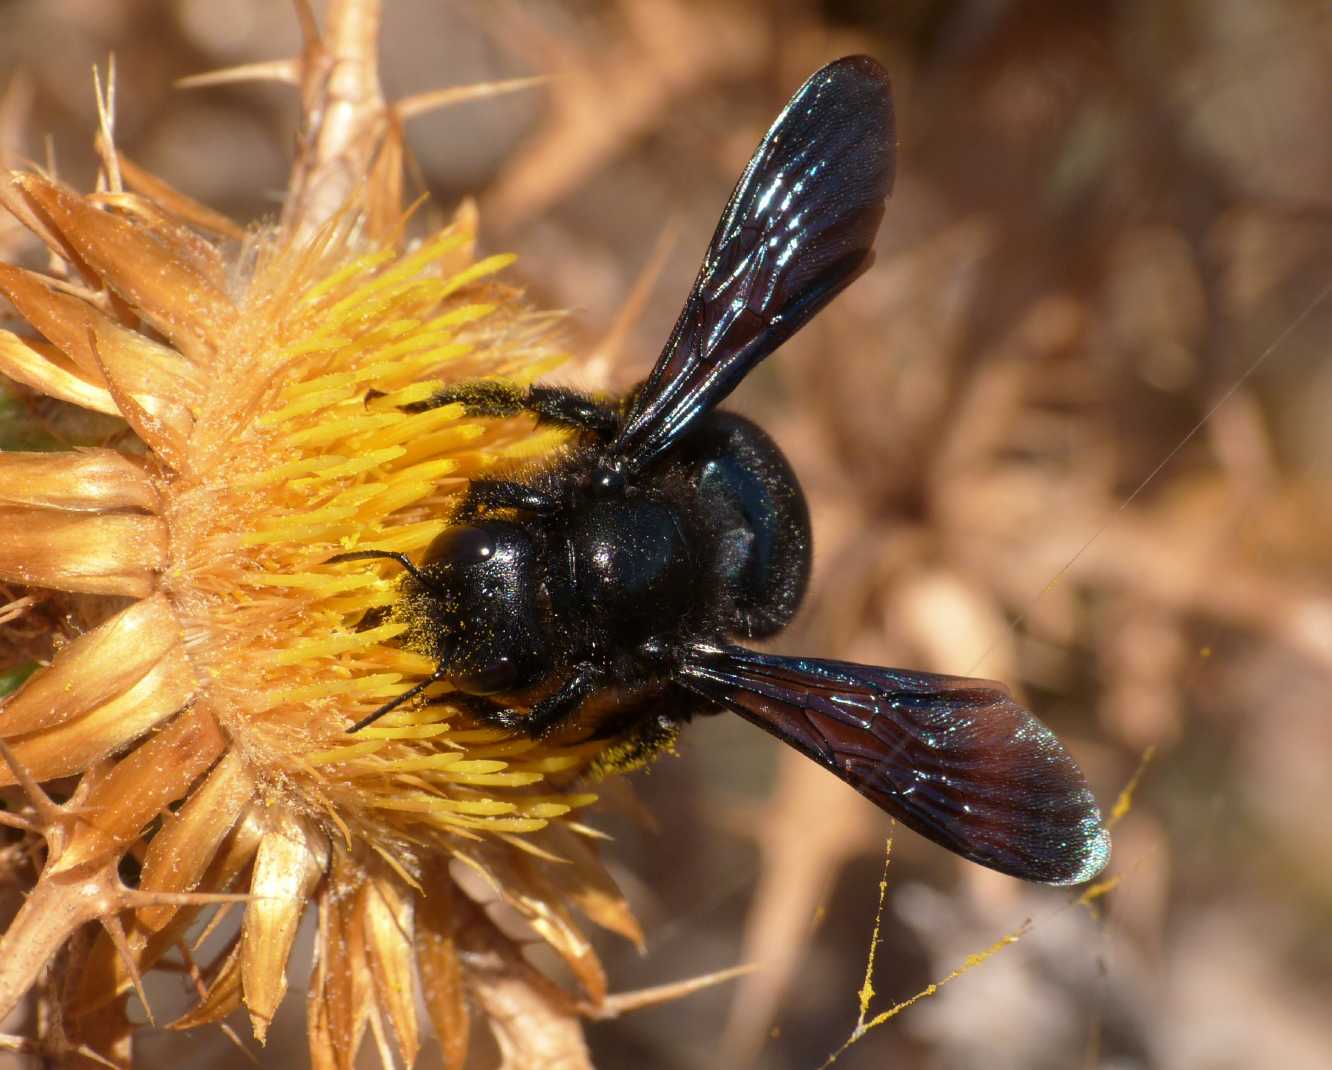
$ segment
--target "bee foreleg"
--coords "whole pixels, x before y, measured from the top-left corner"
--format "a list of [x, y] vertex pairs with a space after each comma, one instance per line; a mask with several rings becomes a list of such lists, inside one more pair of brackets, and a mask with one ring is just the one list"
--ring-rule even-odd
[[597, 399], [569, 388], [537, 385], [524, 389], [503, 381], [484, 380], [450, 386], [438, 392], [426, 401], [404, 406], [405, 411], [419, 412], [461, 402], [469, 416], [509, 417], [525, 412], [535, 415], [540, 422], [589, 431], [607, 439], [619, 429], [620, 415], [617, 403]]
[[[460, 704], [479, 721], [489, 726], [504, 729], [533, 738], [543, 738], [574, 713], [584, 700], [596, 691], [602, 684], [601, 674], [591, 664], [584, 664], [556, 691], [534, 703], [528, 711], [494, 705], [483, 699], [472, 699]], [[448, 695], [444, 701], [456, 702], [462, 696]]]

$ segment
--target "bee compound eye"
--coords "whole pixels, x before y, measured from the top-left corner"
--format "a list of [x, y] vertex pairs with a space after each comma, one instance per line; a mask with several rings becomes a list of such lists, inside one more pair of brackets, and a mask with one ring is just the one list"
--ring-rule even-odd
[[513, 659], [507, 656], [499, 656], [488, 664], [480, 667], [470, 668], [455, 679], [456, 686], [465, 693], [478, 696], [490, 695], [512, 688], [517, 678], [517, 667]]
[[438, 536], [428, 549], [423, 564], [461, 568], [486, 562], [495, 555], [496, 543], [493, 533], [478, 526], [465, 526], [448, 529]]

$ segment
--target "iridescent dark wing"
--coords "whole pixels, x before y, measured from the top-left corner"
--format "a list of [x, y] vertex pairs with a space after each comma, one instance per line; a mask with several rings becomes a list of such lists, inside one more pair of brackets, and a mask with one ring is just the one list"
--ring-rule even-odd
[[967, 859], [1022, 879], [1053, 884], [1073, 884], [1089, 880], [1109, 859], [1109, 838], [1083, 774], [1052, 732], [1013, 700], [1002, 684], [848, 663], [762, 654], [732, 647], [697, 647], [676, 679], [680, 685], [743, 716], [820, 763], [905, 825]]
[[759, 361], [767, 357], [871, 264], [872, 247], [894, 176], [894, 121], [888, 77], [878, 63], [865, 55], [836, 60], [813, 74], [791, 99], [761, 142], [733, 192], [707, 250], [693, 288], [659, 360], [635, 396], [625, 424], [611, 447], [630, 472], [639, 470], [675, 442], [695, 418], [721, 401]]

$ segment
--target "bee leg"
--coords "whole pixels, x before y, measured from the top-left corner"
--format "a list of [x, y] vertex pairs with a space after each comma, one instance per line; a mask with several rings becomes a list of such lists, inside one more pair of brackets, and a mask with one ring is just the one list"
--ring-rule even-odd
[[525, 408], [538, 416], [539, 421], [590, 431], [609, 441], [618, 431], [622, 420], [617, 403], [597, 399], [568, 388], [545, 386], [532, 386], [527, 393]]
[[425, 401], [403, 406], [404, 411], [419, 412], [455, 403], [463, 403], [466, 413], [476, 416], [505, 417], [527, 412], [538, 417], [538, 422], [593, 432], [607, 440], [619, 430], [620, 412], [616, 402], [602, 401], [568, 388], [537, 385], [524, 389], [502, 381], [484, 380], [447, 387]]
[[527, 711], [494, 705], [483, 699], [467, 700], [469, 696], [447, 695], [445, 700], [463, 707], [479, 721], [488, 726], [503, 729], [535, 739], [543, 738], [574, 713], [584, 700], [601, 686], [601, 677], [594, 667], [584, 664], [556, 691], [537, 702]]
[[457, 692], [448, 692], [430, 701], [435, 704], [443, 704], [452, 706], [462, 710], [475, 721], [486, 727], [514, 731], [526, 715], [523, 711], [497, 705], [485, 698]]
[[555, 692], [533, 705], [522, 725], [522, 731], [533, 738], [541, 739], [547, 736], [574, 713], [583, 702], [602, 686], [603, 681], [601, 675], [594, 666], [584, 663], [578, 667], [575, 673]]
[[593, 761], [587, 773], [595, 780], [614, 772], [622, 773], [645, 767], [663, 752], [672, 750], [681, 730], [682, 718], [669, 708], [650, 714], [620, 733], [613, 733], [608, 736], [599, 732], [595, 738], [609, 738], [613, 740]]

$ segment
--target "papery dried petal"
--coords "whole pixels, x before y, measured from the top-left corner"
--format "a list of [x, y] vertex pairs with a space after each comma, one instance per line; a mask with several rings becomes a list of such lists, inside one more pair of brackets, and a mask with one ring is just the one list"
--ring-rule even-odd
[[23, 172], [12, 180], [40, 210], [55, 229], [83, 258], [107, 284], [187, 356], [202, 358], [213, 351], [213, 339], [228, 328], [235, 318], [235, 306], [196, 271], [179, 262], [129, 222], [100, 210], [66, 189], [37, 175]]
[[316, 934], [314, 970], [307, 990], [306, 1007], [306, 1022], [307, 1042], [312, 1070], [338, 1070], [349, 1061], [344, 1048], [334, 1042], [331, 1018], [333, 1004], [343, 1002], [336, 998], [332, 989], [341, 980], [332, 973], [327, 962], [331, 950], [328, 910], [321, 903], [319, 927]]
[[[39, 781], [79, 772], [130, 742], [180, 710], [192, 699], [198, 688], [193, 669], [177, 646], [128, 689], [85, 715], [33, 734], [11, 739], [12, 750]], [[12, 771], [0, 767], [0, 786], [16, 783]], [[4, 735], [4, 721], [0, 717], [0, 735]]]
[[[102, 1005], [106, 1000], [126, 991], [132, 986], [132, 979], [123, 959], [103, 932], [98, 938], [84, 968], [73, 1004], [78, 1013], [85, 1013]], [[228, 891], [254, 858], [265, 831], [259, 821], [248, 812], [237, 824], [212, 861], [200, 883], [212, 891]], [[165, 927], [153, 932], [137, 927], [131, 932], [130, 941], [139, 971], [146, 971], [180, 940], [203, 907], [188, 906], [178, 908]], [[232, 908], [229, 904], [218, 908], [216, 916], [195, 941], [201, 943], [214, 924], [221, 922]]]
[[28, 196], [18, 180], [23, 174], [18, 171], [7, 171], [0, 174], [0, 202], [21, 224], [35, 235], [58, 257], [72, 264], [79, 262], [78, 254], [46, 217], [37, 204]]
[[219, 1021], [225, 1018], [241, 1005], [242, 995], [240, 960], [240, 942], [238, 938], [232, 945], [214, 974], [204, 996], [195, 1007], [166, 1026], [172, 1030], [184, 1030]]
[[152, 199], [138, 194], [137, 193], [99, 193], [90, 198], [98, 206], [127, 218], [171, 253], [175, 257], [195, 270], [216, 290], [224, 293], [227, 285], [227, 264], [218, 248], [180, 220], [173, 217]]
[[385, 879], [366, 881], [359, 898], [360, 924], [364, 933], [378, 1004], [386, 1013], [393, 1027], [403, 1065], [412, 1066], [420, 1045], [416, 1006], [412, 946], [414, 933], [413, 902], [401, 890], [400, 881]]
[[474, 907], [459, 932], [459, 942], [470, 966], [466, 977], [500, 1050], [502, 1070], [593, 1070], [576, 1011], [567, 996], [526, 962], [513, 943], [497, 931]]
[[543, 871], [550, 881], [594, 923], [633, 942], [641, 953], [644, 949], [644, 937], [640, 924], [601, 861], [592, 842], [560, 824], [554, 823], [532, 836], [534, 840], [568, 863], [549, 866]]
[[328, 847], [322, 837], [285, 809], [276, 813], [256, 855], [250, 890], [254, 898], [247, 904], [242, 929], [242, 972], [246, 1004], [255, 1034], [262, 1041], [287, 987], [286, 970], [287, 962], [305, 906], [324, 870]]
[[462, 1070], [466, 1062], [469, 1043], [470, 1019], [456, 937], [458, 917], [453, 907], [453, 879], [445, 863], [437, 863], [427, 876], [425, 893], [419, 897], [416, 910], [416, 954], [424, 1001], [442, 1050], [444, 1070]]
[[180, 643], [179, 625], [166, 597], [160, 594], [133, 604], [60, 650], [49, 668], [32, 676], [20, 690], [0, 704], [0, 735], [9, 738], [47, 728], [88, 713], [118, 696], [148, 673], [166, 654]]
[[[150, 932], [132, 921], [126, 928], [126, 943], [119, 947], [105, 930], [98, 935], [80, 970], [75, 996], [70, 1002], [71, 1012], [77, 1016], [98, 1012], [107, 1002], [135, 989], [135, 975], [141, 979], [144, 974], [158, 964], [167, 953], [179, 947], [201, 907], [183, 907], [162, 930]], [[124, 952], [127, 947], [129, 954], [128, 962]]]
[[532, 863], [529, 858], [514, 851], [499, 851], [482, 847], [469, 855], [488, 877], [503, 900], [519, 912], [533, 928], [566, 962], [585, 992], [588, 1002], [597, 1005], [605, 996], [608, 987], [605, 972], [595, 951], [565, 906], [564, 896]]
[[176, 470], [183, 469], [186, 459], [185, 448], [193, 423], [188, 411], [177, 404], [149, 395], [135, 395], [124, 389], [101, 361], [101, 350], [94, 344], [93, 351], [99, 362], [107, 390], [115, 402], [120, 414], [147, 447], [151, 449], [162, 464]]
[[338, 852], [334, 854], [333, 877], [323, 888], [319, 901], [319, 934], [316, 944], [317, 955], [307, 1001], [307, 1029], [312, 1060], [315, 1065], [333, 1070], [350, 1070], [364, 1035], [370, 1007], [370, 972], [366, 960], [365, 933], [358, 919], [354, 892], [348, 884], [356, 879], [344, 854]]
[[208, 887], [226, 891], [251, 863], [257, 853], [267, 831], [262, 816], [262, 803], [256, 802], [241, 817], [225, 840], [206, 872], [203, 883]]
[[[77, 1040], [84, 1049], [84, 1057], [66, 1060], [73, 1070], [90, 1070], [97, 1065], [133, 1068], [134, 1036], [139, 1027], [128, 1015], [128, 994], [100, 1008], [95, 1014], [82, 1017], [77, 1022]], [[86, 1052], [94, 1052], [106, 1062], [101, 1064], [87, 1057]]]
[[476, 970], [472, 987], [500, 1051], [500, 1070], [594, 1070], [583, 1035], [581, 1023], [576, 1012], [563, 1009], [543, 991], [532, 976], [518, 973]]
[[0, 530], [7, 534], [0, 548], [0, 578], [31, 585], [73, 592], [120, 595], [142, 598], [153, 593], [157, 573], [165, 564], [168, 541], [166, 525], [155, 516], [122, 514], [84, 516], [40, 510], [0, 509]]
[[371, 166], [371, 178], [366, 184], [365, 208], [368, 232], [381, 240], [387, 239], [400, 224], [401, 218], [404, 148], [401, 126], [393, 120]]
[[120, 415], [120, 410], [111, 394], [100, 382], [91, 380], [65, 357], [46, 344], [32, 343], [8, 331], [0, 331], [0, 374], [53, 398], [90, 410], [110, 415]]
[[201, 377], [178, 353], [118, 324], [84, 300], [55, 290], [41, 276], [0, 264], [0, 293], [4, 294], [32, 327], [59, 349], [93, 381], [103, 380], [103, 375], [125, 391], [143, 398], [141, 403], [154, 412], [170, 413], [175, 420], [188, 419], [188, 407], [196, 405], [204, 392]]
[[33, 507], [80, 512], [131, 509], [154, 511], [160, 502], [157, 490], [142, 468], [117, 451], [103, 449], [88, 449], [67, 453], [0, 452], [0, 507]]
[[[223, 756], [177, 814], [166, 821], [150, 842], [143, 862], [139, 885], [141, 891], [189, 892], [195, 889], [219, 848], [252, 798], [255, 785], [246, 763], [238, 750], [233, 749]], [[140, 923], [151, 930], [161, 929], [178, 909], [170, 905], [143, 907], [137, 912]]]
[[197, 707], [180, 715], [176, 720], [127, 755], [89, 792], [84, 804], [87, 811], [66, 848], [48, 869], [51, 874], [66, 872], [112, 853], [119, 853], [140, 836], [145, 825], [169, 804], [185, 795], [193, 781], [220, 756], [225, 740], [212, 714]]
[[228, 238], [237, 239], [243, 238], [246, 230], [225, 216], [190, 198], [159, 177], [143, 169], [123, 155], [118, 155], [118, 161], [124, 181], [129, 187], [185, 222]]

